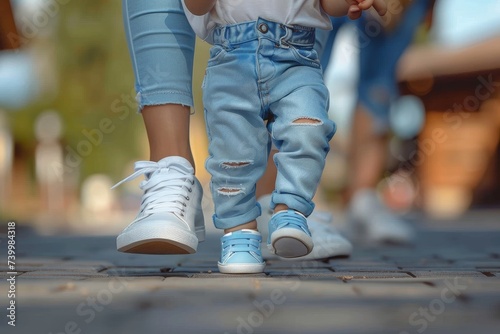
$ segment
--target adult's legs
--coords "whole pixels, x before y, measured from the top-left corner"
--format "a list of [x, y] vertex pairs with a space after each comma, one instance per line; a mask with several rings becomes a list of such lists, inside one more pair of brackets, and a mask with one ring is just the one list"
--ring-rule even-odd
[[142, 114], [146, 129], [150, 150], [150, 161], [158, 161], [166, 157], [173, 156], [179, 156], [184, 158], [189, 161], [192, 166], [195, 167], [189, 139], [190, 117], [190, 107], [178, 104], [166, 104], [162, 105], [155, 105], [145, 106], [142, 111]]
[[134, 71], [139, 104], [145, 124], [150, 147], [150, 159], [156, 161], [169, 156], [182, 156], [194, 165], [189, 142], [189, 130], [190, 108], [193, 104], [191, 88], [195, 37], [185, 17], [179, 0], [147, 0], [137, 1], [123, 0], [123, 16], [126, 35]]
[[414, 237], [410, 228], [378, 199], [375, 189], [385, 170], [388, 156], [389, 109], [391, 104], [399, 95], [397, 86], [396, 67], [400, 57], [413, 39], [414, 33], [425, 15], [430, 4], [429, 0], [419, 0], [411, 3], [404, 13], [397, 26], [368, 39], [368, 44], [364, 26], [371, 22], [362, 18], [359, 23], [360, 43], [360, 76], [358, 86], [358, 103], [354, 112], [351, 136], [349, 161], [350, 171], [348, 187], [346, 193], [350, 211], [351, 223], [361, 235], [377, 242], [408, 242]]
[[117, 249], [124, 252], [155, 254], [195, 253], [198, 242], [204, 239], [204, 228], [203, 213], [201, 207], [202, 187], [194, 175], [194, 164], [189, 141], [189, 130], [190, 108], [193, 104], [191, 88], [195, 36], [185, 16], [180, 0], [123, 0], [123, 16], [126, 35], [135, 76], [135, 84], [139, 106], [146, 127], [150, 148], [150, 161], [140, 161], [135, 164], [135, 173], [123, 181], [142, 175], [147, 179], [140, 185], [144, 192], [139, 215], [117, 238]]
[[358, 104], [354, 113], [349, 144], [350, 148], [349, 153], [349, 166], [351, 171], [348, 175], [348, 186], [346, 195], [347, 199], [351, 199], [353, 194], [364, 189], [375, 189], [385, 169], [388, 156], [387, 148], [388, 142], [388, 135], [376, 133], [373, 131], [375, 124], [373, 117], [362, 105]]

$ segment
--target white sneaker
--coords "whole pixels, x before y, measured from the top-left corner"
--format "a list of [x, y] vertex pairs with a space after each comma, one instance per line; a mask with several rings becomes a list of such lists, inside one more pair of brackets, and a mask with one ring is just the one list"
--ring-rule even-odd
[[122, 252], [150, 254], [190, 254], [196, 252], [199, 241], [203, 241], [205, 237], [205, 230], [203, 212], [201, 207], [202, 193], [201, 185], [194, 175], [194, 170], [190, 163], [184, 158], [175, 156], [162, 159], [158, 162], [144, 161], [136, 162], [133, 174], [116, 184], [113, 188], [125, 182], [133, 179], [141, 175], [145, 175], [145, 180], [141, 182], [140, 187], [144, 192], [139, 213], [133, 222], [125, 228], [117, 238], [117, 249]]
[[296, 258], [293, 260], [318, 260], [336, 257], [349, 257], [352, 253], [353, 247], [350, 241], [343, 237], [333, 225], [333, 217], [330, 213], [322, 211], [314, 211], [307, 219], [308, 224], [314, 244], [313, 250], [306, 256]]
[[354, 239], [359, 239], [376, 243], [391, 243], [402, 244], [413, 242], [415, 232], [408, 223], [389, 210], [379, 199], [375, 191], [369, 189], [358, 191], [352, 198], [349, 210], [348, 221], [350, 230]]
[[[352, 244], [338, 232], [332, 224], [333, 217], [330, 213], [321, 211], [314, 211], [307, 219], [307, 223], [312, 239], [314, 246], [313, 250], [307, 255], [291, 259], [292, 260], [319, 260], [336, 257], [351, 256], [353, 247]], [[268, 223], [273, 213], [270, 207], [271, 195], [263, 195], [258, 200], [262, 209], [262, 215], [257, 220], [258, 224], [258, 228], [265, 240], [268, 238]]]

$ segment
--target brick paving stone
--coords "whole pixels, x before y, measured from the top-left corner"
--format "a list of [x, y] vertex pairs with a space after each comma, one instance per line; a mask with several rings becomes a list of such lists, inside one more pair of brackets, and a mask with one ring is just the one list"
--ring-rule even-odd
[[282, 268], [308, 268], [312, 269], [317, 268], [330, 268], [331, 264], [327, 261], [328, 262], [320, 261], [313, 261], [293, 260], [289, 260], [273, 259], [271, 260], [266, 260], [266, 269], [277, 268], [275, 269]]
[[207, 274], [216, 273], [219, 271], [217, 265], [210, 267], [188, 267], [184, 266], [178, 267], [173, 268], [170, 272], [177, 273], [184, 273], [199, 274], [203, 273]]
[[477, 271], [484, 272], [491, 272], [495, 273], [496, 272], [500, 272], [500, 268], [496, 267], [477, 267], [475, 268]]
[[62, 272], [66, 271], [75, 272], [90, 272], [97, 273], [102, 271], [111, 266], [111, 264], [106, 262], [75, 261], [58, 261], [60, 262], [49, 263], [45, 265], [37, 266], [33, 266], [29, 264], [22, 264], [15, 269], [28, 272], [45, 271], [55, 271]]
[[36, 277], [40, 278], [59, 277], [76, 277], [87, 278], [104, 277], [108, 277], [108, 275], [94, 272], [90, 272], [75, 270], [38, 270], [36, 271], [26, 272], [17, 277], [24, 279], [25, 278], [31, 278]]
[[493, 266], [500, 267], [500, 259], [496, 259], [492, 257], [488, 253], [488, 256], [472, 259], [462, 259], [454, 260], [454, 262], [452, 263], [459, 264], [466, 264], [472, 266]]
[[75, 288], [83, 291], [87, 294], [95, 293], [103, 289], [109, 289], [117, 293], [128, 292], [126, 293], [139, 294], [145, 292], [153, 292], [166, 285], [164, 284], [165, 277], [115, 277], [111, 278], [94, 278], [74, 283]]
[[216, 261], [208, 260], [198, 260], [186, 259], [176, 265], [178, 266], [177, 267], [181, 266], [190, 267], [217, 267], [217, 259]]
[[85, 280], [89, 278], [89, 276], [81, 275], [60, 275], [52, 274], [54, 275], [47, 274], [45, 275], [19, 275], [17, 278], [17, 283], [19, 284], [20, 282], [27, 281], [31, 281], [36, 280], [40, 281], [40, 284], [45, 284], [45, 281], [57, 280], [63, 278], [68, 280], [69, 281], [76, 281]]
[[369, 272], [345, 271], [333, 271], [333, 276], [348, 282], [354, 279], [381, 279], [379, 278], [388, 279], [397, 279], [406, 278], [410, 279], [413, 277], [408, 274], [404, 272], [381, 272], [377, 271]]
[[335, 276], [332, 270], [326, 269], [327, 268], [322, 268], [310, 270], [299, 268], [278, 268], [274, 269], [265, 270], [266, 274], [271, 277], [282, 277], [280, 278], [287, 277], [330, 277], [334, 278]]
[[[464, 286], [464, 291], [472, 295], [477, 296], [489, 296], [499, 301], [500, 281], [495, 277], [457, 277], [459, 278], [448, 279], [447, 285], [442, 284], [440, 287], [445, 287], [451, 285], [449, 284]], [[498, 309], [500, 312], [500, 303], [497, 303]], [[445, 282], [442, 279], [441, 282]]]
[[398, 296], [398, 298], [403, 298], [414, 299], [439, 297], [443, 284], [442, 280], [436, 282], [409, 280], [405, 279], [398, 281], [380, 281], [376, 282], [372, 280], [355, 280], [350, 285], [355, 288], [358, 294], [367, 297], [377, 297]]
[[[153, 256], [120, 253], [115, 250], [115, 236], [39, 236], [35, 232], [19, 234], [19, 244], [22, 249], [17, 269], [22, 273], [17, 277], [19, 312], [18, 332], [23, 333], [64, 333], [67, 325], [73, 321], [83, 333], [127, 334], [168, 332], [199, 333], [379, 333], [417, 333], [420, 328], [409, 318], [421, 308], [437, 307], [442, 292], [456, 282], [462, 289], [453, 302], [444, 304], [443, 312], [427, 323], [426, 333], [485, 333], [498, 331], [500, 324], [500, 226], [493, 224], [476, 227], [474, 219], [457, 220], [457, 225], [425, 221], [426, 217], [418, 217], [422, 222], [415, 245], [405, 247], [356, 244], [351, 257], [324, 261], [284, 261], [272, 254], [264, 252], [267, 263], [264, 273], [251, 275], [231, 275], [219, 273], [217, 267], [220, 232], [208, 228], [207, 240], [199, 245], [198, 253], [191, 255]], [[89, 300], [101, 300], [91, 321]], [[3, 278], [0, 282], [0, 290], [4, 291], [8, 284]], [[0, 326], [1, 333], [6, 325], [4, 321]], [[495, 220], [488, 213], [482, 216]], [[84, 307], [84, 313], [78, 311], [78, 307]]]
[[199, 273], [191, 273], [190, 277], [195, 278], [205, 278], [214, 279], [225, 278], [238, 279], [251, 277], [260, 278], [266, 277], [266, 273], [246, 274], [236, 274], [238, 275], [227, 274], [216, 272], [208, 273], [210, 272], [201, 272]]
[[112, 277], [154, 277], [152, 276], [161, 277], [165, 277], [171, 270], [171, 268], [149, 267], [121, 267], [117, 268], [110, 268], [100, 273]]
[[434, 277], [438, 278], [443, 277], [485, 277], [485, 275], [480, 272], [476, 271], [444, 271], [428, 270], [426, 271], [422, 270], [420, 271], [413, 271], [409, 272], [415, 277], [419, 278]]
[[442, 265], [433, 263], [435, 264], [427, 265], [422, 265], [401, 264], [397, 267], [403, 271], [409, 272], [430, 270], [436, 272], [449, 271], [458, 271], [463, 272], [476, 271], [480, 271], [476, 267], [465, 265], [458, 265], [442, 264]]
[[336, 266], [338, 265], [332, 265], [332, 269], [334, 269], [334, 271], [338, 271], [342, 272], [342, 271], [365, 272], [367, 271], [370, 272], [376, 271], [381, 272], [393, 272], [404, 271], [399, 267], [395, 265], [373, 265], [373, 266], [356, 263], [352, 263], [354, 264], [348, 266], [342, 265]]

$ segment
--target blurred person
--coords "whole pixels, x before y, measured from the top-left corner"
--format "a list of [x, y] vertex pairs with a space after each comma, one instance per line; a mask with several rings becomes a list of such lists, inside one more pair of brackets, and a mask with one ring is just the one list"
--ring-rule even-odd
[[212, 44], [203, 84], [203, 99], [209, 144], [209, 156], [205, 165], [211, 176], [211, 190], [215, 208], [214, 225], [225, 233], [221, 239], [221, 256], [218, 265], [220, 271], [226, 273], [257, 273], [263, 271], [265, 264], [261, 252], [261, 235], [257, 228], [257, 218], [262, 213], [255, 194], [256, 184], [265, 171], [272, 140], [278, 150], [273, 159], [277, 169], [275, 187], [271, 199], [272, 216], [268, 225], [268, 249], [282, 258], [296, 258], [309, 254], [314, 246], [306, 217], [312, 213], [314, 208], [313, 198], [319, 183], [329, 148], [329, 142], [335, 132], [336, 126], [328, 117], [329, 94], [325, 84], [318, 56], [314, 49], [316, 29], [331, 29], [331, 22], [328, 15], [348, 15], [352, 18], [358, 18], [361, 11], [372, 7], [385, 14], [385, 2], [376, 0], [366, 0], [360, 3], [341, 0], [319, 1], [304, 0], [300, 1], [277, 0], [254, 1], [235, 5], [229, 0], [184, 0], [188, 20], [198, 36]]
[[[135, 77], [135, 84], [140, 111], [144, 120], [150, 148], [150, 161], [138, 161], [135, 165], [135, 172], [115, 186], [144, 174], [145, 179], [140, 186], [144, 193], [138, 215], [117, 237], [117, 249], [123, 252], [152, 254], [181, 254], [196, 253], [198, 242], [203, 240], [205, 232], [203, 214], [201, 206], [202, 188], [195, 175], [195, 168], [189, 140], [190, 109], [193, 105], [192, 92], [192, 72], [195, 36], [186, 18], [180, 0], [122, 0], [124, 25]], [[322, 252], [312, 255], [323, 258], [339, 255], [350, 255], [352, 245], [335, 231], [318, 228], [316, 233], [312, 233], [312, 239], [320, 244], [325, 240], [336, 242], [340, 247], [332, 247], [331, 242]]]
[[[357, 84], [357, 101], [354, 112], [349, 147], [348, 163], [349, 169], [346, 197], [348, 205], [348, 227], [353, 237], [380, 243], [408, 243], [414, 239], [414, 231], [408, 224], [386, 206], [379, 198], [376, 189], [385, 171], [388, 158], [390, 131], [390, 113], [391, 103], [395, 102], [399, 96], [396, 72], [398, 60], [413, 40], [415, 32], [426, 16], [435, 1], [429, 0], [415, 0], [413, 1], [401, 1], [402, 10], [400, 14], [392, 12], [387, 14], [391, 19], [390, 24], [385, 24], [369, 13], [364, 13], [356, 23], [359, 41], [359, 76]], [[336, 33], [335, 29], [331, 32], [323, 32], [319, 38], [318, 48], [322, 54], [323, 68], [327, 67]], [[370, 27], [380, 27], [379, 33], [366, 34]], [[339, 27], [346, 19], [333, 19], [335, 26]]]

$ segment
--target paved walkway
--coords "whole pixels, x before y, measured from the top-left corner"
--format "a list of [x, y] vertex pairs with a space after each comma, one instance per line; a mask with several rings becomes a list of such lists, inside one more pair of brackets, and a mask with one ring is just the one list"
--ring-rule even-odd
[[498, 333], [500, 326], [500, 212], [474, 212], [454, 222], [434, 222], [417, 217], [419, 229], [418, 243], [410, 247], [375, 247], [359, 244], [350, 258], [303, 262], [283, 261], [268, 254], [265, 273], [256, 275], [222, 275], [217, 269], [219, 234], [212, 229], [196, 255], [182, 256], [150, 256], [123, 254], [115, 251], [115, 236], [40, 236], [31, 229], [18, 225], [16, 240], [16, 328], [9, 326], [6, 307], [8, 289], [13, 287], [7, 282], [6, 235], [2, 233], [1, 246], [1, 333], [107, 333], [295, 333]]

